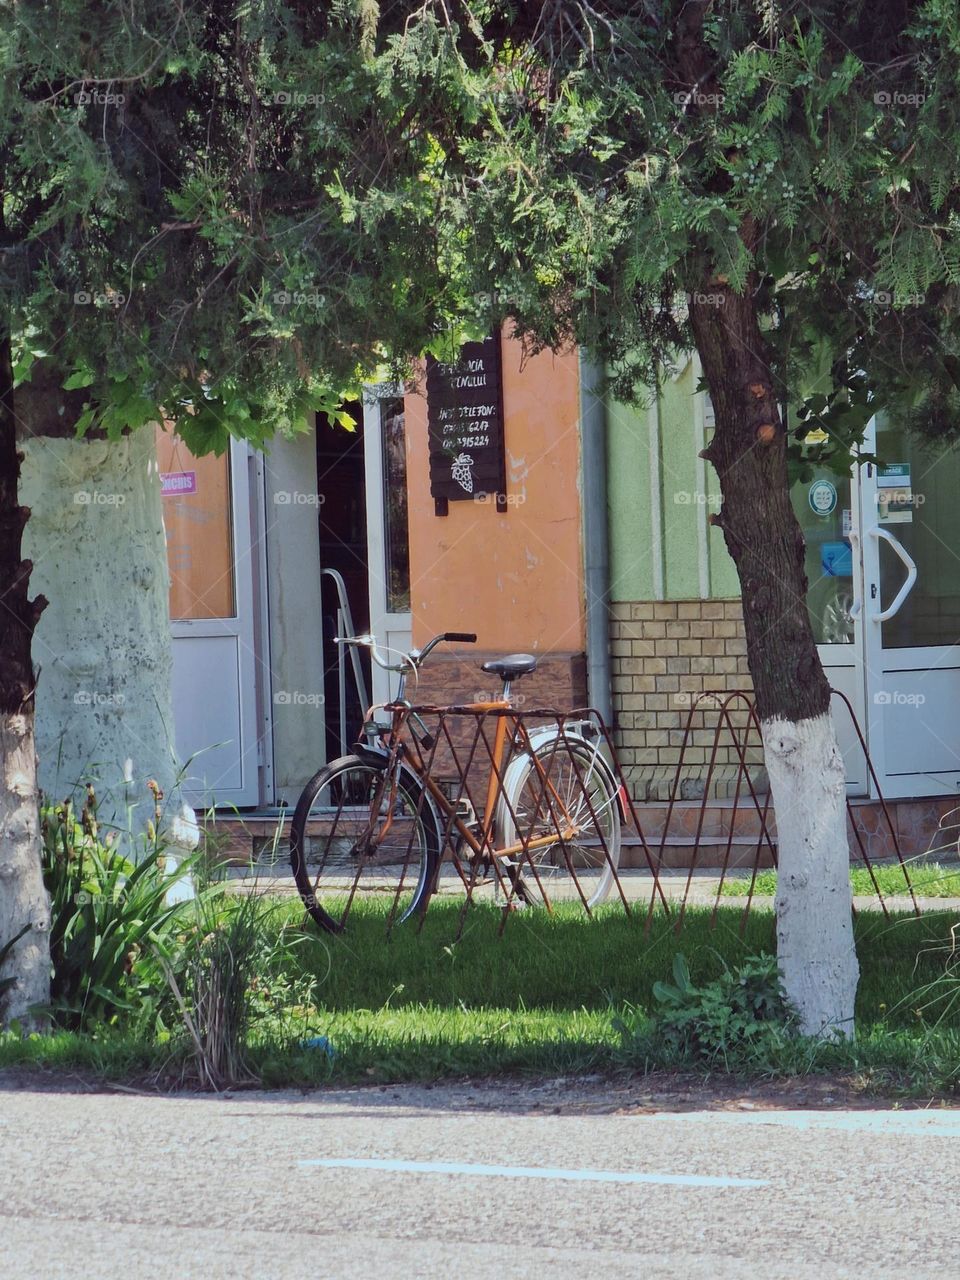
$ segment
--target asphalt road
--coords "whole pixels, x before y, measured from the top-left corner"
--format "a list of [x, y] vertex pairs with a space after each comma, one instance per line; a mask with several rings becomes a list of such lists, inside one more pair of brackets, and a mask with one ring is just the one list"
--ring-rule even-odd
[[75, 1093], [0, 1083], [0, 1276], [45, 1280], [286, 1277], [498, 1277], [641, 1277], [645, 1280], [809, 1280], [960, 1277], [960, 1111], [771, 1110], [727, 1100], [724, 1109], [656, 1112], [656, 1099], [612, 1113], [606, 1083], [575, 1091], [563, 1080], [539, 1086], [400, 1088], [313, 1093], [238, 1093], [228, 1097]]

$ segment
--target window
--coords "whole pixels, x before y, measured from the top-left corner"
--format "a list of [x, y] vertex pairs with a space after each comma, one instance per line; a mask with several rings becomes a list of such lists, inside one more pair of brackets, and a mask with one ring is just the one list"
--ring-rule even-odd
[[410, 580], [408, 526], [408, 507], [404, 403], [402, 398], [394, 398], [380, 402], [381, 435], [383, 452], [385, 561], [386, 569], [386, 606], [389, 613], [405, 613], [410, 611]]

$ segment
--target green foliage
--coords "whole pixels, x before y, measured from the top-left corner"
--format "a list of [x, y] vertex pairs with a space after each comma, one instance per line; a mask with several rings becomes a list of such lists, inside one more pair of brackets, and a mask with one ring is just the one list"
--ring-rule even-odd
[[[801, 402], [796, 411], [796, 426], [792, 427], [788, 443], [788, 458], [791, 482], [810, 483], [818, 468], [826, 466], [839, 476], [848, 475], [855, 455], [861, 463], [876, 461], [874, 456], [861, 449], [869, 423], [876, 410], [866, 378], [861, 374], [840, 373], [836, 368], [833, 372], [833, 390], [826, 394], [819, 393], [811, 395]], [[825, 432], [828, 438], [825, 442], [807, 443], [807, 437], [812, 431]]]
[[[800, 10], [744, 0], [705, 9], [670, 0], [656, 8], [616, 0], [598, 7], [560, 0], [537, 11], [509, 0], [394, 7], [353, 0], [322, 6], [181, 6], [173, 0], [137, 0], [130, 6], [58, 5], [54, 41], [31, 5], [13, 6], [0, 50], [0, 143], [6, 218], [0, 261], [23, 380], [52, 377], [75, 392], [78, 429], [117, 435], [165, 411], [195, 450], [223, 449], [230, 432], [259, 444], [368, 377], [409, 373], [411, 358], [509, 320], [532, 347], [577, 339], [610, 365], [617, 394], [642, 397], [693, 339], [686, 299], [717, 285], [756, 297], [780, 385], [799, 386], [817, 339], [863, 379], [873, 401], [936, 434], [960, 424], [960, 352], [956, 332], [960, 250], [960, 32], [952, 0], [881, 9], [866, 0], [813, 0]], [[840, 467], [861, 430], [862, 405], [839, 365], [826, 395], [830, 444], [821, 460]]]
[[[272, 434], [297, 432], [313, 410], [334, 413], [362, 379], [405, 373], [410, 358], [464, 329], [455, 255], [440, 263], [435, 185], [426, 180], [442, 164], [424, 118], [412, 119], [406, 71], [394, 80], [387, 65], [376, 66], [379, 6], [365, 1], [304, 9], [299, 5], [183, 8], [170, 0], [137, 0], [128, 8], [58, 5], [55, 40], [35, 5], [12, 6], [0, 46], [0, 178], [4, 193], [0, 270], [5, 306], [0, 318], [14, 337], [16, 382], [58, 386], [73, 393], [66, 405], [79, 435], [102, 431], [110, 440], [165, 415], [195, 452], [223, 451], [231, 434], [261, 447]], [[433, 47], [436, 70], [445, 38], [434, 23], [414, 24], [418, 55]], [[396, 51], [401, 68], [410, 66], [407, 46]]]
[[652, 1040], [658, 1051], [678, 1063], [713, 1066], [728, 1070], [757, 1064], [776, 1055], [794, 1031], [795, 1017], [786, 1003], [775, 958], [768, 955], [753, 956], [734, 969], [725, 966], [720, 976], [699, 986], [692, 982], [684, 954], [676, 953], [673, 964], [673, 983], [657, 982], [652, 990], [657, 1006], [650, 1026], [643, 1025], [638, 1033], [636, 1026], [620, 1018], [616, 1024], [627, 1052]]
[[[751, 953], [773, 945], [773, 913], [753, 912], [740, 938], [738, 911], [721, 909], [714, 929], [707, 909], [691, 910], [678, 937], [670, 920], [655, 912], [648, 937], [642, 924], [611, 908], [590, 921], [570, 904], [559, 904], [557, 917], [515, 918], [500, 937], [501, 914], [491, 905], [472, 909], [463, 939], [455, 943], [460, 904], [438, 900], [419, 930], [397, 931], [385, 942], [386, 903], [358, 903], [351, 917], [350, 938], [320, 938], [310, 929], [301, 933], [302, 910], [296, 901], [262, 899], [264, 954], [254, 963], [248, 989], [251, 1006], [241, 1068], [275, 1087], [357, 1081], [365, 1083], [519, 1073], [561, 1076], [575, 1071], [645, 1071], [683, 1067], [716, 1075], [724, 1058], [678, 1060], [677, 1052], [655, 1033], [650, 1015], [661, 1012], [653, 990], [680, 951], [688, 959], [690, 984], [698, 991], [748, 963]], [[777, 1030], [779, 1023], [726, 1058], [734, 1071], [764, 1076], [840, 1073], [857, 1089], [893, 1088], [914, 1094], [956, 1089], [960, 1065], [957, 1007], [946, 986], [923, 992], [946, 975], [956, 914], [886, 919], [878, 913], [860, 912], [854, 924], [862, 972], [856, 1042], [813, 1041]], [[199, 1055], [177, 1016], [164, 1031], [147, 1033], [133, 1018], [86, 1031], [28, 1038], [0, 1033], [0, 1065], [34, 1064], [111, 1079], [197, 1083]], [[235, 900], [226, 894], [214, 910], [182, 923], [178, 937], [185, 963], [169, 953], [181, 991], [189, 982], [187, 955], [228, 955], [191, 924], [212, 924]], [[334, 1057], [308, 1042], [320, 1035], [333, 1046]], [[761, 990], [772, 990], [760, 973]]]
[[289, 973], [291, 954], [303, 937], [281, 927], [277, 906], [253, 892], [230, 896], [221, 885], [187, 905], [186, 926], [172, 948], [155, 953], [190, 1047], [194, 1066], [202, 1086], [217, 1089], [252, 1077], [246, 1057], [250, 1040], [272, 1026], [275, 1039], [283, 1040], [281, 1010], [291, 1015], [310, 1009], [317, 980], [314, 975]]
[[79, 818], [70, 799], [60, 804], [44, 805], [41, 811], [43, 877], [51, 902], [50, 944], [52, 967], [50, 1012], [58, 1026], [80, 1028], [103, 1022], [136, 1021], [152, 1032], [161, 1018], [159, 975], [152, 952], [169, 944], [184, 905], [167, 902], [168, 891], [190, 865], [186, 863], [167, 873], [163, 845], [154, 832], [139, 838], [129, 837], [125, 851], [118, 831], [102, 832], [97, 821], [95, 795], [90, 787]]
[[[875, 898], [878, 890], [884, 897], [909, 895], [911, 888], [919, 898], [960, 898], [960, 868], [957, 864], [945, 865], [935, 862], [913, 860], [907, 863], [906, 876], [899, 864], [873, 865], [872, 870], [862, 866], [851, 867], [850, 874], [851, 888], [854, 895]], [[720, 890], [724, 896], [745, 897], [751, 890], [751, 877], [738, 875], [726, 878]], [[758, 896], [772, 896], [776, 894], [777, 871], [768, 870], [757, 873], [753, 885], [753, 895]]]

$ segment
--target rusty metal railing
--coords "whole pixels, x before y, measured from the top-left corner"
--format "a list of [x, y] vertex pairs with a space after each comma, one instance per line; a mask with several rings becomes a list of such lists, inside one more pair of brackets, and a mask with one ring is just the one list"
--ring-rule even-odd
[[[367, 887], [392, 894], [387, 931], [396, 923], [422, 864], [413, 851], [422, 820], [435, 827], [441, 856], [423, 896], [424, 908], [436, 894], [461, 896], [458, 937], [472, 903], [485, 898], [500, 906], [501, 932], [514, 912], [539, 906], [549, 912], [562, 902], [576, 902], [589, 915], [606, 901], [630, 914], [640, 909], [647, 930], [658, 908], [680, 929], [690, 905], [711, 905], [710, 923], [716, 925], [721, 904], [737, 901], [723, 892], [734, 867], [750, 876], [739, 919], [741, 932], [754, 905], [758, 875], [764, 865], [778, 867], [778, 843], [770, 793], [762, 776], [762, 735], [752, 696], [744, 691], [707, 691], [690, 695], [667, 804], [638, 804], [618, 759], [611, 729], [594, 710], [516, 709], [493, 704], [390, 706], [394, 724], [385, 739], [391, 755], [386, 778], [402, 766], [420, 780], [415, 814], [393, 821], [388, 874], [369, 877], [381, 815], [360, 824], [367, 852], [358, 855], [343, 914]], [[914, 911], [920, 910], [893, 820], [850, 703], [839, 693], [851, 717]], [[881, 910], [890, 913], [849, 797], [847, 802], [853, 857], [866, 867]], [[690, 772], [689, 747], [710, 740], [698, 798], [692, 804], [681, 796]], [[735, 774], [723, 799], [713, 793], [718, 767], [732, 756]], [[682, 878], [669, 874], [677, 840], [689, 851]], [[377, 815], [391, 811], [392, 797], [382, 789], [374, 802]], [[696, 884], [697, 871], [710, 873], [707, 899]], [[657, 836], [650, 835], [655, 807], [663, 816]], [[681, 808], [687, 835], [678, 838], [675, 825]], [[707, 848], [717, 861], [704, 865]]]

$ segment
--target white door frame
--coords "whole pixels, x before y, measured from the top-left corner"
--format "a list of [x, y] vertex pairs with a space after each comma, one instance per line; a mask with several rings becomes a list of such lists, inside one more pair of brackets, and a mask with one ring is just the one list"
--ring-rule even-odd
[[275, 801], [274, 778], [274, 741], [272, 707], [272, 667], [271, 658], [269, 580], [267, 550], [266, 464], [264, 454], [247, 446], [251, 508], [252, 570], [253, 609], [255, 629], [254, 646], [254, 687], [256, 726], [260, 774], [258, 803], [272, 805]]
[[[851, 546], [853, 607], [851, 611], [854, 632], [853, 643], [828, 643], [818, 645], [818, 652], [829, 682], [848, 698], [857, 722], [866, 737], [866, 691], [864, 669], [864, 623], [861, 605], [862, 597], [862, 567], [860, 545], [860, 505], [861, 499], [860, 466], [852, 467], [850, 482], [850, 531], [847, 539]], [[845, 760], [848, 795], [861, 796], [869, 795], [871, 784], [866, 760], [848, 709], [841, 698], [833, 696], [832, 711], [840, 748]]]
[[[238, 712], [239, 743], [231, 739], [198, 743], [177, 742], [181, 753], [198, 752], [189, 763], [184, 781], [184, 797], [197, 808], [209, 805], [247, 807], [260, 804], [260, 768], [261, 756], [256, 681], [257, 677], [254, 574], [260, 568], [259, 540], [255, 538], [252, 502], [256, 502], [252, 479], [257, 472], [251, 465], [251, 451], [247, 442], [231, 440], [229, 450], [235, 616], [223, 619], [171, 620], [171, 627], [176, 663], [176, 644], [178, 640], [226, 639], [235, 641], [236, 665], [236, 696]], [[214, 775], [227, 776], [224, 764], [217, 757], [235, 753], [234, 763], [239, 765], [239, 785], [222, 785]], [[202, 703], [204, 689], [197, 688], [195, 698]], [[257, 523], [262, 528], [262, 511]]]
[[[387, 609], [386, 527], [384, 507], [384, 480], [381, 405], [384, 400], [404, 397], [403, 386], [386, 383], [366, 385], [363, 390], [363, 416], [370, 622], [370, 631], [376, 638], [381, 649], [392, 649], [391, 658], [412, 648], [412, 612], [395, 612]], [[388, 702], [395, 695], [399, 676], [382, 670], [373, 662], [372, 667], [372, 697], [375, 704]]]
[[[899, 524], [881, 525], [877, 467], [867, 462], [860, 469], [861, 592], [866, 712], [865, 730], [872, 761], [885, 797], [957, 795], [960, 776], [960, 644], [883, 648], [883, 623], [902, 609], [923, 572], [897, 538]], [[892, 598], [881, 599], [881, 557], [896, 556], [904, 571]], [[871, 420], [864, 446], [866, 453], [875, 451], [876, 421]], [[923, 519], [922, 506], [915, 514]]]

